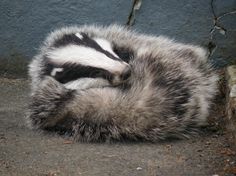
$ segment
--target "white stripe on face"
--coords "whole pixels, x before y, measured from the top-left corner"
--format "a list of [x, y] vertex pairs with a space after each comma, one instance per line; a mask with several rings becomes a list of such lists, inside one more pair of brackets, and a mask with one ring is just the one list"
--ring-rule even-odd
[[104, 39], [100, 38], [95, 38], [94, 41], [96, 41], [98, 44], [99, 45], [105, 50], [109, 52], [116, 57], [119, 58], [114, 52], [112, 49], [111, 43]]
[[123, 71], [128, 65], [127, 63], [114, 60], [108, 57], [104, 54], [95, 50], [96, 49], [86, 47], [84, 46], [73, 45], [69, 45], [64, 47], [55, 49], [50, 51], [46, 54], [50, 61], [56, 63], [54, 64], [62, 65], [68, 63], [75, 64], [79, 64], [85, 66], [89, 66], [99, 68], [101, 68], [110, 72], [113, 74], [121, 74]]

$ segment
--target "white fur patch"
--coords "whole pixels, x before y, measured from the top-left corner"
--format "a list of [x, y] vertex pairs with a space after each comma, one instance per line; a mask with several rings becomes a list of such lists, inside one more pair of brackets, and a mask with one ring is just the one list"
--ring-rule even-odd
[[233, 85], [231, 89], [230, 96], [231, 97], [236, 97], [236, 85]]
[[100, 38], [96, 38], [94, 39], [98, 44], [99, 45], [105, 50], [109, 52], [116, 57], [119, 58], [114, 52], [112, 49], [111, 43], [108, 41], [104, 39]]
[[63, 70], [63, 68], [54, 68], [51, 73], [51, 76], [55, 76], [57, 72], [62, 72]]
[[83, 46], [73, 45], [69, 45], [64, 47], [55, 49], [50, 51], [46, 54], [49, 59], [53, 62], [57, 64], [62, 65], [66, 63], [70, 63], [79, 64], [85, 66], [90, 66], [107, 70], [112, 73], [115, 74], [121, 74], [123, 71], [128, 65], [127, 63], [114, 60], [108, 57], [104, 54], [95, 50], [95, 49], [90, 48]]
[[83, 39], [83, 36], [79, 33], [74, 34], [80, 39]]
[[100, 78], [83, 78], [76, 80], [68, 82], [69, 83], [64, 84], [64, 85], [67, 89], [78, 90], [92, 88], [96, 88], [101, 87], [108, 86], [110, 85], [108, 81], [104, 79]]

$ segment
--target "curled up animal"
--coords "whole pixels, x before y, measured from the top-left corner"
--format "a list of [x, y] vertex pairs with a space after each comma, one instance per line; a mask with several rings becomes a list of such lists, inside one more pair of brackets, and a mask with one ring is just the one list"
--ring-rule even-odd
[[31, 95], [27, 117], [27, 122], [31, 128], [48, 132], [54, 132], [71, 137], [78, 141], [94, 142], [126, 139], [131, 140], [141, 140], [155, 142], [169, 138], [187, 138], [196, 134], [201, 126], [206, 125], [213, 98], [217, 91], [217, 77], [207, 60], [207, 54], [205, 50], [198, 46], [179, 43], [162, 36], [156, 37], [137, 33], [116, 25], [106, 27], [92, 26], [68, 27], [53, 31], [45, 41], [38, 55], [35, 56], [29, 66], [29, 73], [31, 80]]

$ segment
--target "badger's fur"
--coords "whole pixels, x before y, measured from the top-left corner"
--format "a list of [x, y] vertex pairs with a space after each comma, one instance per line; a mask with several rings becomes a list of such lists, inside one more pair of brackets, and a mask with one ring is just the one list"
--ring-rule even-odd
[[43, 68], [40, 73], [40, 77], [42, 78], [45, 76], [49, 75], [61, 83], [71, 85], [71, 82], [77, 82], [76, 79], [87, 77], [92, 78], [96, 78], [100, 77], [112, 83], [113, 85], [118, 84], [122, 81], [128, 78], [130, 74], [130, 69], [129, 65], [116, 55], [112, 49], [111, 43], [105, 39], [99, 38], [93, 38], [89, 36], [83, 32], [77, 32], [79, 33], [66, 34], [59, 38], [54, 41], [46, 50], [42, 51], [41, 56], [42, 59], [41, 66]]
[[[210, 106], [216, 92], [216, 87], [217, 77], [207, 62], [207, 54], [205, 50], [197, 46], [178, 43], [162, 36], [158, 37], [143, 35], [116, 25], [105, 27], [92, 26], [76, 27], [69, 27], [58, 30], [50, 34], [41, 50], [39, 55], [35, 56], [29, 68], [30, 76], [32, 80], [32, 92], [27, 119], [32, 128], [58, 132], [72, 135], [75, 140], [82, 141], [101, 141], [126, 139], [137, 140], [141, 139], [154, 142], [171, 137], [184, 138], [196, 133], [198, 127], [206, 124], [209, 113]], [[64, 84], [60, 83], [53, 78], [44, 74], [45, 60], [45, 55], [52, 47], [56, 41], [66, 35], [80, 33], [82, 32], [92, 38], [99, 38], [104, 39], [112, 43], [112, 49], [117, 56], [122, 59], [130, 65], [132, 73], [126, 82], [121, 82], [119, 86], [114, 87], [109, 83], [100, 78], [88, 78], [76, 80], [75, 86], [71, 89]], [[82, 88], [84, 82], [90, 82]]]

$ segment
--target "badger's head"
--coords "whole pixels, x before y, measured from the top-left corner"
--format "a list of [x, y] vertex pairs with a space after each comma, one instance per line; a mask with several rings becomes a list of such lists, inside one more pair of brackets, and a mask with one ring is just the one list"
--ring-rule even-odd
[[111, 43], [104, 39], [98, 38], [92, 38], [88, 37], [85, 33], [77, 33], [73, 34], [69, 34], [63, 35], [60, 39], [56, 40], [54, 44], [48, 52], [46, 53], [47, 67], [48, 74], [52, 76], [60, 82], [63, 83], [67, 83], [71, 81], [76, 80], [80, 78], [102, 78], [107, 80], [113, 85], [117, 85], [125, 81], [130, 76], [131, 72], [129, 64], [125, 62], [115, 54], [112, 48]]

